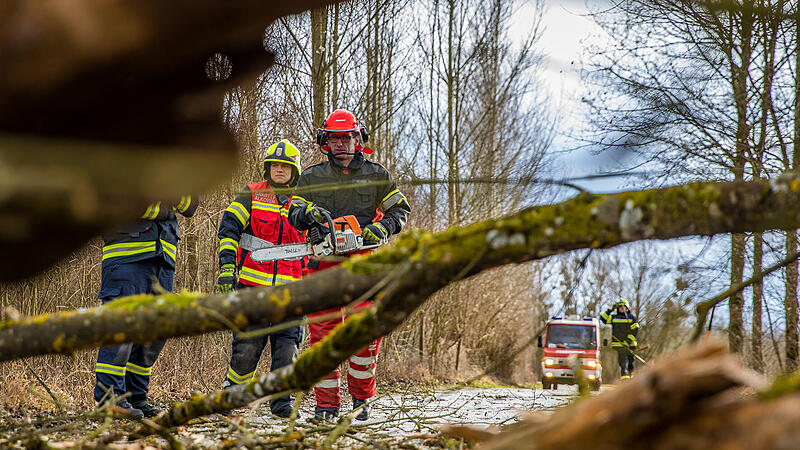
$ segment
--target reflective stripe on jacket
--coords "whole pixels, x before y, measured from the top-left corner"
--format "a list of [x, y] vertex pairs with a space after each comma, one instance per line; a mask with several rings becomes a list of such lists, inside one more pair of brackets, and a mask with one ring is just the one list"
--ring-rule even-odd
[[276, 245], [305, 242], [304, 235], [288, 223], [289, 203], [289, 196], [276, 196], [271, 190], [267, 181], [250, 184], [244, 188], [245, 193], [237, 196], [224, 212], [220, 223], [218, 235], [220, 240], [219, 255], [219, 265], [236, 264], [239, 268], [239, 283], [265, 286], [278, 285], [299, 280], [301, 276], [301, 260], [289, 261], [282, 260], [257, 263], [250, 258], [250, 252], [239, 248], [239, 243], [244, 235], [248, 234]]
[[618, 310], [613, 307], [601, 314], [600, 320], [604, 323], [612, 325], [612, 336], [611, 347], [622, 347], [626, 345], [632, 347], [637, 347], [638, 343], [636, 337], [638, 333], [639, 325], [635, 316], [629, 311], [623, 314], [617, 312], [611, 313]]
[[[385, 227], [390, 235], [399, 233], [405, 225], [411, 209], [406, 197], [398, 190], [390, 174], [382, 165], [364, 159], [362, 152], [356, 152], [353, 160], [348, 167], [343, 167], [334, 157], [329, 157], [327, 161], [307, 167], [300, 176], [297, 187], [298, 192], [292, 197], [292, 205], [290, 209], [290, 222], [300, 230], [308, 230], [313, 224], [308, 221], [305, 213], [308, 205], [313, 203], [329, 211], [333, 218], [354, 214], [362, 229], [377, 220]], [[329, 185], [331, 189], [320, 189], [304, 192], [303, 187]]]
[[180, 239], [175, 211], [189, 218], [194, 214], [198, 205], [197, 200], [191, 196], [184, 196], [176, 206], [170, 206], [161, 202], [157, 202], [149, 205], [138, 221], [126, 228], [103, 236], [104, 244], [102, 251], [102, 265], [104, 269], [114, 265], [139, 261], [159, 256], [172, 267], [174, 267], [177, 254], [177, 244]]

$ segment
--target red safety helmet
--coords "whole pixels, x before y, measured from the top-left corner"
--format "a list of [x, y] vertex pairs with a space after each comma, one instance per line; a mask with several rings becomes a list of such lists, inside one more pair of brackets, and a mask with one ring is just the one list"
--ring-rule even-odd
[[356, 147], [356, 151], [362, 151], [365, 153], [372, 153], [372, 150], [366, 147], [361, 146], [368, 141], [369, 136], [365, 126], [358, 120], [354, 114], [344, 109], [337, 109], [330, 114], [325, 120], [317, 132], [317, 142], [325, 153], [329, 152], [327, 138], [328, 133], [357, 133], [359, 139], [359, 143]]

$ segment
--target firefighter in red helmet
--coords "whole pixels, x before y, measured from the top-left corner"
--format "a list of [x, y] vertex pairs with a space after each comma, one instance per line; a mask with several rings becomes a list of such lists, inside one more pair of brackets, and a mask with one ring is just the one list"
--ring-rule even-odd
[[[362, 236], [365, 243], [381, 242], [402, 230], [410, 212], [410, 207], [405, 197], [397, 188], [389, 172], [382, 166], [365, 158], [363, 153], [372, 153], [370, 149], [362, 146], [368, 139], [367, 131], [352, 112], [339, 108], [329, 115], [317, 132], [317, 143], [328, 160], [306, 168], [301, 174], [289, 213], [289, 222], [299, 230], [307, 230], [327, 223], [320, 210], [328, 211], [333, 218], [348, 215], [355, 216], [362, 230]], [[356, 419], [367, 420], [369, 416], [369, 399], [376, 394], [375, 369], [381, 339], [350, 357], [348, 364], [348, 388], [353, 400], [353, 408], [362, 408]], [[339, 386], [341, 374], [337, 369], [315, 386], [316, 401], [315, 416], [321, 419], [329, 419], [338, 416], [341, 403]], [[334, 319], [310, 324], [311, 344], [315, 345], [336, 326], [346, 320], [340, 307], [341, 316]], [[309, 263], [308, 272], [326, 269], [339, 263], [312, 259]], [[337, 183], [337, 189], [323, 190], [302, 189], [308, 186]], [[335, 309], [308, 316], [336, 313]], [[359, 306], [364, 307], [370, 305], [368, 301]]]

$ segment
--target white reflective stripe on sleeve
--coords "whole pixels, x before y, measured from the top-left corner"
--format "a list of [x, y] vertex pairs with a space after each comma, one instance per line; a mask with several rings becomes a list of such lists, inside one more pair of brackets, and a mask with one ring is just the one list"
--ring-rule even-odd
[[397, 190], [394, 190], [389, 194], [381, 201], [380, 208], [384, 212], [393, 206], [399, 203], [405, 199], [404, 195]]
[[348, 374], [352, 376], [357, 379], [367, 379], [375, 377], [374, 369], [364, 371], [353, 369], [352, 367], [348, 367]]
[[338, 388], [340, 384], [339, 379], [337, 378], [335, 379], [326, 379], [322, 380], [316, 384], [315, 384], [314, 388]]
[[368, 365], [375, 364], [377, 360], [377, 356], [367, 357], [360, 357], [354, 355], [350, 357], [350, 362], [354, 363], [355, 364], [366, 366]]

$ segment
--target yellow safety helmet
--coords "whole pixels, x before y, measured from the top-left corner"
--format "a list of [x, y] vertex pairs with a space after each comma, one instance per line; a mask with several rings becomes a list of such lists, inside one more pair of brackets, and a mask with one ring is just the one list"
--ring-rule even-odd
[[299, 178], [301, 170], [301, 158], [299, 150], [287, 139], [284, 139], [272, 145], [268, 148], [264, 161], [264, 179], [270, 180], [269, 164], [272, 162], [278, 162], [290, 165], [292, 168], [292, 176], [289, 182], [289, 186], [295, 186]]
[[618, 306], [622, 306], [629, 307], [627, 299], [621, 298], [616, 301], [615, 306], [620, 307]]

